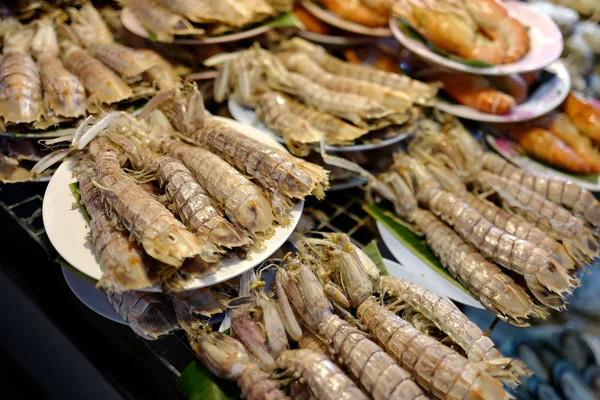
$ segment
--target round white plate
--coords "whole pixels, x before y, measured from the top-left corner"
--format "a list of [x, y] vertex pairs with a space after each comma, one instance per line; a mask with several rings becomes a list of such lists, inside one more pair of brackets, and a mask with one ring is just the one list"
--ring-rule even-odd
[[380, 222], [376, 221], [377, 226], [382, 239], [394, 257], [412, 274], [421, 280], [416, 283], [440, 295], [445, 296], [463, 304], [481, 309], [486, 309], [478, 300], [460, 289], [439, 274], [425, 263], [399, 240]]
[[574, 175], [570, 175], [550, 168], [538, 162], [519, 153], [514, 142], [501, 138], [496, 137], [490, 134], [485, 134], [486, 142], [497, 152], [509, 161], [521, 168], [525, 170], [529, 170], [549, 176], [556, 176], [564, 179], [568, 179], [576, 183], [587, 190], [595, 192], [600, 192], [600, 176], [597, 182], [592, 182], [588, 180], [581, 179]]
[[[237, 41], [257, 36], [267, 32], [272, 28], [267, 25], [262, 25], [255, 28], [240, 32], [218, 36], [193, 39], [187, 39], [175, 38], [172, 43], [174, 44], [201, 45], [224, 43]], [[142, 25], [133, 13], [128, 7], [124, 7], [121, 12], [121, 22], [125, 28], [138, 36], [151, 40], [150, 35]]]
[[64, 129], [45, 130], [37, 132], [34, 131], [25, 133], [17, 133], [8, 131], [6, 132], [0, 132], [0, 136], [16, 138], [44, 139], [48, 139], [53, 138], [70, 135], [74, 134], [77, 128], [62, 128]]
[[517, 122], [530, 120], [545, 114], [557, 108], [566, 98], [570, 90], [571, 82], [571, 78], [569, 73], [562, 61], [558, 60], [546, 68], [546, 70], [556, 75], [538, 88], [535, 92], [531, 94], [525, 102], [519, 105], [515, 106], [511, 113], [504, 115], [498, 115], [482, 112], [467, 106], [449, 103], [439, 100], [435, 102], [435, 107], [443, 111], [456, 116], [471, 120], [499, 123]]
[[309, 31], [300, 31], [297, 35], [305, 39], [315, 43], [327, 46], [337, 46], [341, 47], [350, 46], [354, 46], [372, 43], [377, 39], [371, 36], [344, 36], [326, 35], [313, 32]]
[[432, 291], [441, 296], [445, 299], [451, 303], [453, 303], [451, 299], [446, 295], [435, 290], [435, 286], [431, 284], [428, 280], [421, 276], [417, 273], [406, 266], [385, 258], [382, 259], [387, 269], [390, 276], [398, 277], [406, 280], [410, 282], [418, 285], [428, 290]]
[[77, 298], [89, 308], [100, 315], [115, 322], [126, 325], [126, 323], [115, 310], [113, 306], [108, 300], [106, 293], [96, 288], [94, 284], [88, 281], [67, 268], [63, 267], [62, 268], [63, 275], [67, 284]]
[[351, 32], [367, 36], [386, 37], [392, 36], [392, 31], [386, 27], [376, 28], [370, 28], [344, 19], [332, 12], [320, 7], [310, 0], [303, 0], [302, 5], [305, 9], [319, 19], [335, 27]]
[[[72, 176], [74, 161], [70, 159], [62, 163], [53, 176], [46, 190], [42, 207], [43, 220], [45, 229], [50, 241], [60, 255], [71, 265], [86, 275], [96, 280], [101, 279], [102, 273], [91, 246], [86, 240], [89, 230], [86, 220], [78, 208], [73, 209], [74, 198], [69, 188], [69, 184], [77, 181]], [[272, 237], [264, 242], [264, 246], [259, 250], [254, 250], [248, 254], [249, 259], [242, 260], [233, 256], [229, 259], [223, 260], [221, 265], [214, 273], [195, 279], [187, 284], [186, 289], [191, 289], [209, 286], [232, 278], [239, 275], [262, 262], [266, 259], [284, 244], [295, 228], [302, 213], [304, 203], [302, 200], [289, 211], [290, 224], [287, 228], [277, 227]], [[215, 117], [229, 124], [238, 131], [268, 145], [284, 150], [283, 146], [274, 141], [267, 135], [253, 128], [225, 118]], [[160, 287], [153, 287], [146, 291], [160, 291]]]
[[352, 177], [332, 184], [328, 190], [329, 191], [337, 191], [344, 190], [356, 187], [363, 185], [367, 183], [367, 179], [360, 177]]
[[390, 18], [390, 26], [393, 34], [400, 43], [414, 53], [425, 59], [434, 63], [454, 70], [483, 75], [507, 75], [513, 73], [522, 73], [541, 69], [555, 62], [560, 56], [563, 50], [563, 37], [557, 25], [547, 16], [536, 11], [524, 3], [515, 1], [506, 1], [502, 3], [510, 15], [527, 27], [530, 39], [530, 50], [523, 58], [513, 63], [497, 65], [490, 67], [474, 67], [447, 58], [434, 52], [421, 41], [407, 37], [399, 27], [396, 18]]
[[[228, 101], [228, 108], [230, 113], [234, 119], [246, 125], [253, 126], [259, 130], [267, 134], [280, 143], [284, 143], [284, 139], [269, 129], [257, 118], [254, 110], [250, 108], [245, 107], [230, 98]], [[326, 152], [330, 153], [339, 152], [352, 152], [372, 150], [395, 144], [407, 138], [412, 135], [413, 131], [402, 133], [390, 138], [385, 139], [378, 143], [361, 144], [346, 146], [336, 146], [326, 145], [325, 148]], [[317, 143], [314, 147], [318, 147]]]

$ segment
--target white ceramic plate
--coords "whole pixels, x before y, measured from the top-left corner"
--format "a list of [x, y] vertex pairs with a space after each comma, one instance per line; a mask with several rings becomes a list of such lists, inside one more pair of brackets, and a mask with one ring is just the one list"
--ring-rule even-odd
[[444, 298], [449, 302], [453, 303], [451, 299], [446, 295], [435, 290], [434, 286], [418, 273], [406, 266], [391, 260], [384, 258], [383, 260], [386, 267], [390, 275], [391, 276], [398, 277], [406, 280], [412, 283], [414, 283], [424, 288], [434, 292]]
[[377, 39], [371, 36], [344, 36], [326, 35], [313, 32], [309, 31], [298, 31], [298, 36], [315, 43], [327, 46], [335, 46], [339, 47], [354, 46], [372, 43]]
[[485, 134], [486, 141], [495, 151], [514, 164], [525, 170], [530, 170], [542, 174], [559, 177], [564, 179], [568, 179], [576, 183], [587, 190], [595, 192], [600, 192], [600, 178], [595, 183], [588, 180], [581, 179], [574, 175], [570, 175], [550, 168], [534, 160], [519, 153], [515, 144], [515, 143], [509, 140], [498, 138], [490, 134]]
[[513, 63], [498, 65], [491, 67], [474, 67], [450, 59], [434, 52], [421, 41], [407, 37], [399, 27], [396, 18], [390, 18], [390, 27], [397, 40], [412, 52], [429, 61], [453, 70], [484, 75], [503, 75], [533, 71], [541, 69], [555, 62], [560, 56], [563, 50], [563, 37], [557, 25], [547, 16], [534, 10], [525, 3], [513, 1], [506, 1], [502, 3], [510, 15], [519, 21], [527, 27], [530, 39], [530, 50], [523, 58]]
[[425, 263], [399, 240], [381, 222], [376, 221], [379, 232], [385, 244], [397, 261], [414, 276], [418, 278], [420, 282], [414, 282], [436, 293], [447, 297], [463, 304], [481, 309], [485, 309], [483, 305], [477, 300], [457, 287], [439, 274]]
[[[49, 183], [45, 194], [42, 208], [44, 227], [51, 242], [61, 256], [71, 265], [86, 275], [96, 280], [100, 280], [102, 273], [90, 244], [86, 242], [89, 229], [85, 219], [79, 209], [73, 209], [74, 199], [68, 185], [77, 180], [71, 176], [75, 161], [69, 159], [61, 164]], [[188, 283], [186, 289], [193, 289], [212, 285], [232, 278], [239, 275], [262, 262], [283, 245], [295, 228], [302, 213], [304, 202], [300, 201], [290, 212], [290, 225], [285, 228], [277, 228], [273, 237], [265, 241], [262, 249], [249, 252], [249, 259], [244, 260], [234, 257], [223, 261], [221, 266], [213, 273], [194, 280]], [[253, 128], [225, 118], [215, 117], [229, 124], [238, 131], [266, 144], [283, 150], [283, 147], [265, 134]], [[149, 291], [160, 291], [159, 287], [147, 289]]]
[[[255, 111], [253, 109], [245, 107], [230, 98], [228, 101], [228, 109], [233, 118], [246, 125], [253, 126], [259, 130], [267, 134], [280, 143], [284, 143], [283, 138], [278, 135], [266, 127], [261, 121], [257, 119]], [[330, 153], [341, 152], [351, 152], [373, 150], [395, 144], [407, 138], [412, 135], [413, 131], [402, 133], [390, 138], [385, 139], [378, 143], [362, 144], [347, 146], [336, 146], [326, 145], [325, 148], [326, 152]]]
[[310, 0], [303, 0], [302, 5], [305, 9], [319, 19], [335, 27], [351, 32], [367, 36], [386, 37], [392, 36], [392, 31], [386, 27], [376, 28], [370, 28], [344, 19], [332, 12], [320, 7]]
[[[258, 36], [268, 31], [272, 28], [267, 25], [262, 25], [255, 28], [240, 32], [219, 36], [194, 39], [182, 39], [177, 37], [173, 40], [172, 44], [202, 45], [224, 43], [232, 42]], [[146, 30], [128, 7], [123, 7], [121, 14], [121, 21], [124, 27], [138, 36], [151, 40], [150, 36]]]
[[452, 104], [439, 100], [436, 102], [435, 107], [443, 111], [456, 116], [471, 120], [498, 123], [504, 123], [526, 121], [543, 115], [557, 108], [565, 99], [570, 91], [571, 81], [570, 75], [563, 62], [559, 60], [547, 67], [546, 70], [556, 75], [538, 88], [535, 92], [531, 94], [525, 102], [515, 107], [509, 114], [503, 115], [498, 115], [482, 112], [467, 106], [456, 104]]
[[94, 284], [88, 281], [67, 268], [63, 267], [62, 268], [63, 275], [68, 286], [79, 300], [89, 308], [100, 315], [115, 322], [126, 325], [125, 321], [120, 316], [116, 311], [113, 306], [108, 300], [106, 293], [96, 288]]

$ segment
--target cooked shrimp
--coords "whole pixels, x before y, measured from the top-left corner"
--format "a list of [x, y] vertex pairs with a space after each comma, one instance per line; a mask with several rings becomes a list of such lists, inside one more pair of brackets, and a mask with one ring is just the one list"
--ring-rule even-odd
[[385, 12], [374, 10], [366, 5], [360, 0], [319, 0], [319, 2], [332, 12], [343, 18], [358, 24], [374, 28], [387, 26], [389, 18], [389, 9]]
[[332, 31], [331, 27], [311, 14], [305, 9], [301, 7], [297, 7], [293, 12], [296, 17], [303, 23], [310, 32], [318, 33], [324, 35], [331, 35]]
[[486, 77], [476, 75], [457, 73], [438, 73], [431, 76], [432, 78], [443, 82], [443, 90], [452, 98], [462, 104], [483, 112], [501, 115], [510, 113], [516, 103], [513, 97], [494, 88]]
[[567, 115], [561, 113], [559, 114], [554, 114], [542, 119], [543, 120], [547, 119], [551, 120], [548, 129], [555, 135], [566, 143], [589, 166], [591, 172], [595, 173], [600, 172], [600, 154], [593, 144], [591, 140], [588, 136], [584, 136], [576, 127]]
[[529, 37], [526, 29], [520, 22], [509, 16], [503, 6], [493, 0], [438, 0], [431, 2], [423, 2], [416, 0], [403, 0], [396, 3], [393, 8], [394, 13], [408, 21], [411, 26], [441, 49], [465, 58], [478, 60], [493, 64], [511, 63], [520, 59], [529, 51]]
[[559, 138], [546, 129], [512, 125], [514, 126], [507, 127], [505, 131], [511, 139], [515, 140], [525, 151], [540, 159], [558, 167], [575, 173], [584, 174], [590, 173], [590, 167], [578, 154]]
[[600, 143], [600, 109], [578, 94], [571, 92], [568, 96], [563, 106], [566, 114], [567, 114], [575, 126], [583, 133], [595, 141]]
[[516, 104], [521, 104], [525, 102], [528, 96], [528, 85], [524, 78], [517, 74], [509, 74], [511, 75], [497, 76], [492, 76], [488, 77], [492, 85], [513, 98]]

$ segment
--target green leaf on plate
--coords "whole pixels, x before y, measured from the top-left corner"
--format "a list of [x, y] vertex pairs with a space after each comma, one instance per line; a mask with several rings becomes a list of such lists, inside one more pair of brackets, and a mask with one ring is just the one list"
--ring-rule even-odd
[[91, 277], [83, 273], [82, 272], [71, 265], [65, 260], [60, 257], [55, 260], [55, 262], [56, 262], [62, 266], [70, 270], [84, 279], [95, 285], [96, 285], [98, 281]]
[[398, 18], [398, 25], [401, 31], [408, 37], [414, 40], [418, 40], [425, 45], [431, 50], [436, 53], [451, 60], [476, 68], [488, 68], [496, 66], [494, 65], [483, 61], [467, 59], [451, 54], [441, 49], [432, 43], [415, 30], [406, 22]]
[[290, 12], [281, 15], [267, 22], [265, 25], [269, 26], [273, 28], [288, 27], [296, 27], [304, 30], [306, 29], [300, 20], [296, 18], [294, 14]]
[[236, 400], [242, 397], [239, 390], [235, 383], [218, 378], [213, 374], [198, 361], [194, 361], [186, 368], [180, 376], [177, 382], [178, 389], [190, 400], [203, 400], [207, 399], [216, 400]]
[[81, 197], [79, 191], [79, 186], [78, 182], [74, 182], [68, 185], [76, 201], [76, 203], [83, 214], [88, 224], [90, 223], [91, 219], [90, 215], [88, 214], [87, 210], [83, 204], [81, 202]]
[[369, 244], [362, 249], [365, 253], [375, 264], [379, 270], [382, 276], [389, 276], [389, 272], [388, 272], [377, 244], [376, 240], [372, 240]]
[[476, 299], [478, 298], [474, 295], [457, 280], [451, 276], [449, 272], [443, 267], [435, 255], [428, 246], [424, 239], [415, 234], [406, 227], [396, 221], [389, 215], [390, 211], [378, 205], [372, 204], [363, 206], [364, 210], [375, 219], [383, 224], [399, 240], [425, 263], [450, 282]]

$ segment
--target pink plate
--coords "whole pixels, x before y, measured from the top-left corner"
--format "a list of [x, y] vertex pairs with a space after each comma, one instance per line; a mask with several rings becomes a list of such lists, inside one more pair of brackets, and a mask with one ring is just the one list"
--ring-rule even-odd
[[[192, 39], [174, 39], [172, 43], [177, 44], [200, 45], [214, 44], [231, 42], [241, 40], [260, 35], [268, 31], [272, 28], [266, 24], [246, 31], [220, 36]], [[131, 10], [124, 6], [121, 13], [121, 22], [127, 29], [138, 36], [151, 40], [150, 36], [146, 30], [135, 16]]]
[[543, 69], [557, 60], [563, 51], [563, 37], [557, 25], [548, 17], [536, 11], [524, 3], [513, 1], [505, 1], [504, 6], [509, 14], [528, 28], [530, 40], [530, 51], [521, 59], [513, 63], [497, 65], [490, 67], [475, 67], [455, 61], [434, 52], [421, 41], [407, 37], [399, 27], [396, 18], [390, 18], [390, 27], [395, 38], [404, 46], [421, 57], [433, 63], [453, 70], [483, 75], [506, 75], [514, 73], [523, 73]]

